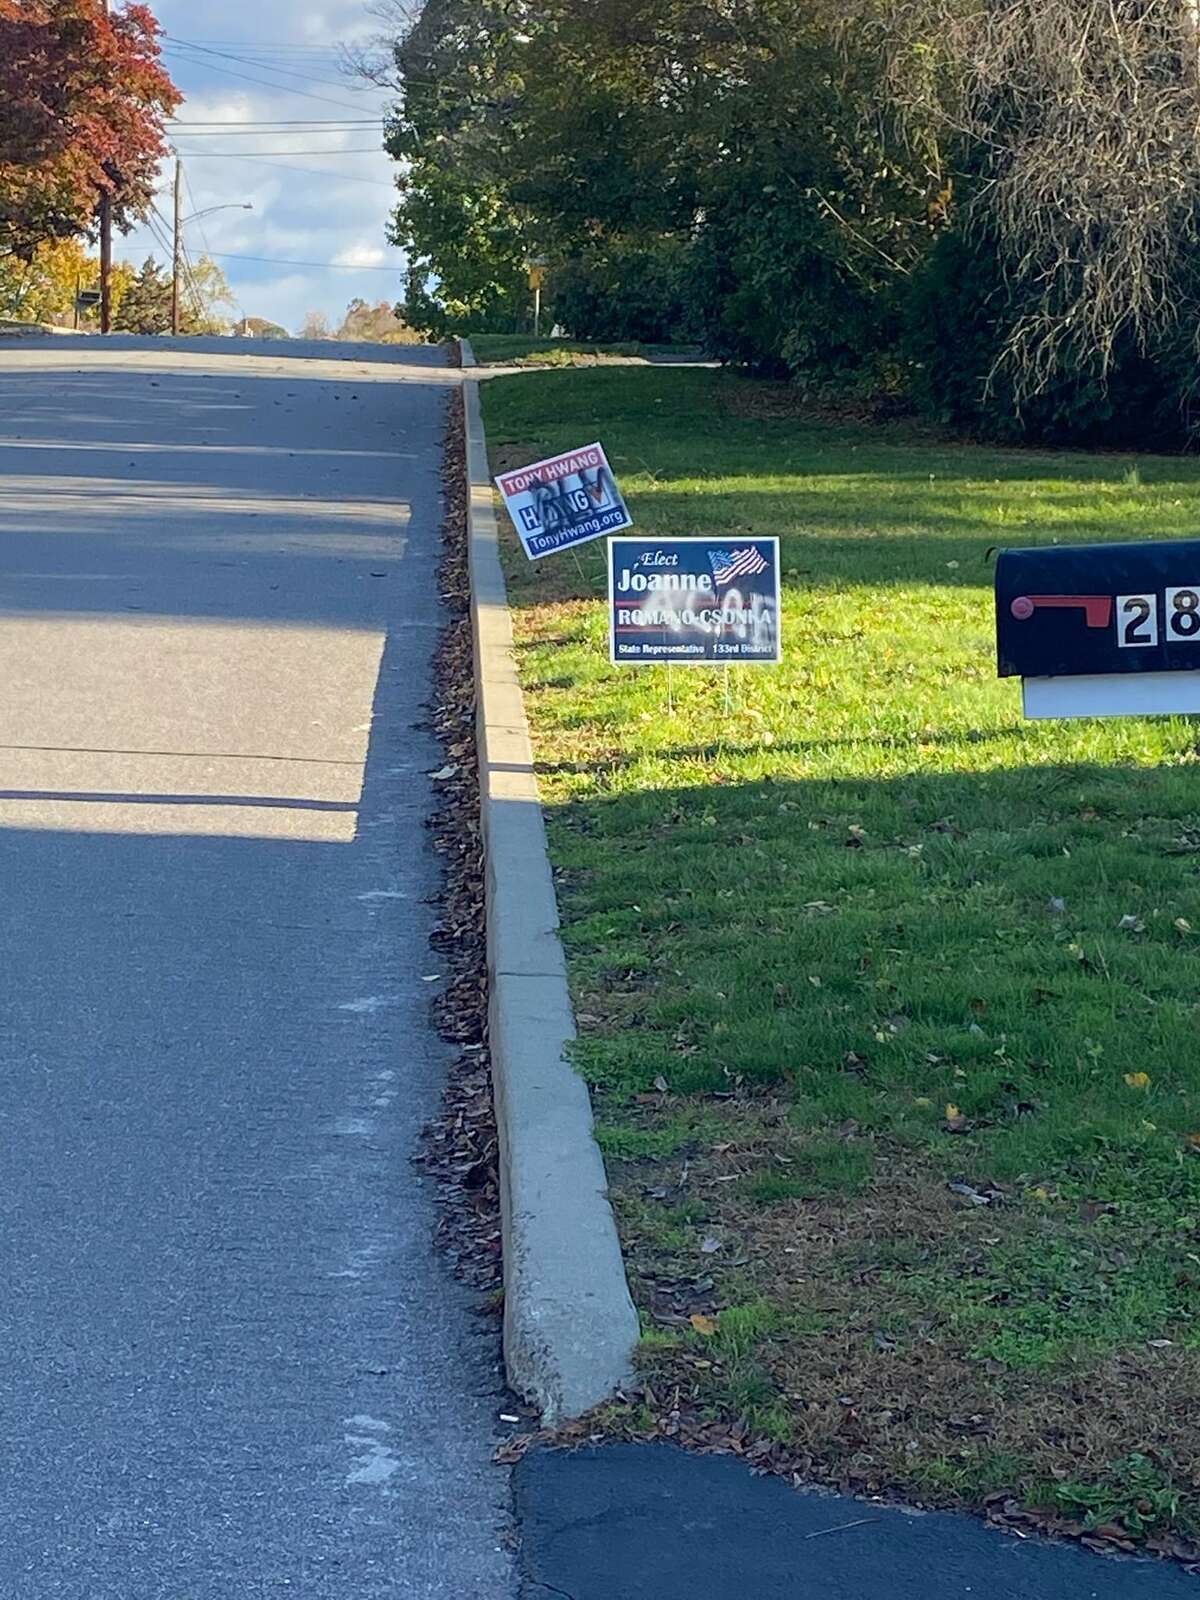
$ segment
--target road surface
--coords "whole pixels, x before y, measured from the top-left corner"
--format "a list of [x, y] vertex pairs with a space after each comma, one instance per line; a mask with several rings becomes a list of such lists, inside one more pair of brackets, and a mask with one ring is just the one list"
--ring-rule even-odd
[[1013, 1537], [977, 1519], [948, 1513], [922, 1513], [815, 1491], [796, 1493], [783, 1479], [753, 1476], [743, 1461], [689, 1454], [663, 1446], [619, 1445], [570, 1453], [535, 1451], [516, 1470], [516, 1509], [522, 1525], [523, 1600], [762, 1600], [1192, 1600], [1197, 1579], [1171, 1563], [1106, 1558], [1076, 1546]]
[[426, 698], [435, 632], [440, 443], [451, 374], [436, 351], [214, 341], [0, 340], [0, 1066], [0, 1411], [0, 1594], [7, 1600], [503, 1599], [512, 1594], [506, 1480], [490, 1463], [499, 1381], [492, 1337], [430, 1249], [433, 1200], [409, 1160], [438, 1096], [447, 1056], [427, 1020], [437, 960], [427, 946], [436, 876], [423, 829], [438, 751], [415, 727]]

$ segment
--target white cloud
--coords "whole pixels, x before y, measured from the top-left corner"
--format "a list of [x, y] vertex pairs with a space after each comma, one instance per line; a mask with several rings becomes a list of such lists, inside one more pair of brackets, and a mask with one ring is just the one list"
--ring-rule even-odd
[[387, 259], [387, 252], [383, 246], [363, 242], [359, 242], [338, 252], [332, 259], [335, 264], [350, 267], [372, 267], [383, 266]]
[[[394, 202], [394, 164], [381, 149], [381, 127], [367, 125], [388, 109], [388, 95], [342, 76], [338, 46], [367, 38], [376, 29], [365, 2], [331, 0], [321, 9], [298, 14], [292, 0], [203, 0], [154, 0], [155, 11], [167, 35], [165, 63], [186, 95], [174, 136], [188, 179], [184, 214], [210, 212], [188, 223], [184, 232], [191, 252], [216, 254], [244, 311], [296, 327], [311, 308], [339, 321], [350, 298], [399, 299], [405, 258], [385, 241], [388, 217]], [[174, 171], [164, 170], [157, 202], [161, 218], [119, 243], [126, 259], [167, 258]], [[245, 59], [232, 60], [184, 48], [184, 40]], [[285, 124], [317, 121], [341, 125], [341, 132]], [[248, 122], [275, 122], [278, 132], [234, 127]], [[241, 83], [227, 74], [243, 74], [269, 83]], [[194, 125], [213, 127], [212, 138]]]

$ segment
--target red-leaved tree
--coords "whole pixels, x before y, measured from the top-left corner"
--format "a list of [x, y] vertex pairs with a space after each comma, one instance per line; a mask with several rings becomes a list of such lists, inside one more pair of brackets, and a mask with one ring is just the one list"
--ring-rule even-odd
[[114, 224], [125, 229], [148, 209], [159, 164], [166, 151], [164, 124], [183, 98], [160, 63], [159, 26], [146, 6], [131, 4], [107, 16], [104, 0], [0, 0], [0, 254], [27, 255], [42, 241], [80, 236], [93, 228], [101, 192], [110, 194]]

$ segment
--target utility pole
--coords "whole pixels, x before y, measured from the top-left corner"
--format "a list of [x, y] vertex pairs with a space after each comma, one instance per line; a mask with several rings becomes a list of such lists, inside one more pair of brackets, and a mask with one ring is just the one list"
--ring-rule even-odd
[[100, 203], [100, 249], [101, 305], [100, 331], [103, 335], [111, 333], [111, 293], [112, 237], [111, 198], [107, 191], [102, 191]]
[[[99, 220], [100, 228], [100, 287], [101, 291], [100, 330], [103, 335], [111, 333], [111, 279], [112, 257], [112, 217], [111, 196], [107, 189], [101, 191]], [[111, 0], [103, 0], [105, 16], [110, 14]]]
[[545, 257], [537, 257], [530, 262], [528, 270], [530, 287], [534, 294], [534, 336], [539, 338], [540, 332], [542, 305], [542, 295], [546, 280], [547, 261]]
[[180, 333], [180, 279], [182, 259], [182, 211], [183, 177], [182, 161], [176, 156], [174, 195], [173, 264], [171, 321], [173, 337], [178, 337]]

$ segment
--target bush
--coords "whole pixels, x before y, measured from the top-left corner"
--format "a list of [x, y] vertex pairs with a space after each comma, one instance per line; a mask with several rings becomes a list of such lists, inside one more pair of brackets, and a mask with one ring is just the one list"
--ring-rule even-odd
[[698, 244], [693, 277], [695, 302], [708, 348], [722, 358], [744, 364], [765, 375], [785, 376], [817, 393], [844, 393], [876, 385], [881, 359], [893, 357], [897, 343], [897, 310], [890, 274], [869, 272], [848, 252], [845, 236], [800, 193], [790, 186], [746, 182], [713, 207]]
[[696, 337], [698, 328], [689, 292], [690, 246], [684, 241], [665, 239], [649, 244], [608, 239], [569, 256], [553, 273], [551, 292], [554, 317], [573, 338], [604, 343], [687, 343]]
[[1040, 393], [1018, 404], [1010, 371], [999, 361], [1008, 335], [1023, 311], [1019, 295], [1005, 278], [995, 243], [982, 229], [944, 233], [911, 281], [905, 316], [905, 351], [911, 362], [913, 390], [919, 406], [935, 419], [983, 439], [1057, 446], [1166, 450], [1185, 448], [1194, 437], [1193, 398], [1196, 358], [1190, 330], [1182, 317], [1171, 343], [1142, 352], [1130, 334], [1118, 343], [1109, 372], [1080, 356]]

